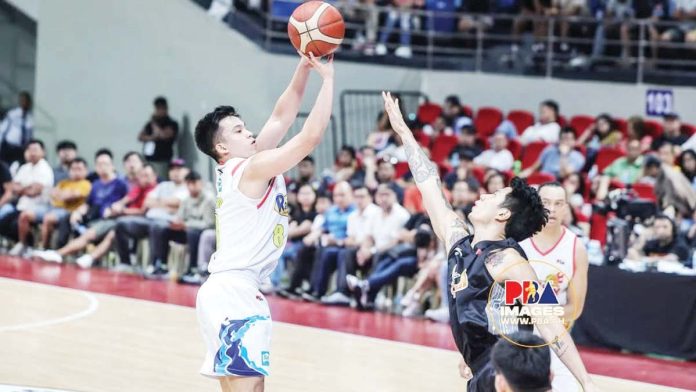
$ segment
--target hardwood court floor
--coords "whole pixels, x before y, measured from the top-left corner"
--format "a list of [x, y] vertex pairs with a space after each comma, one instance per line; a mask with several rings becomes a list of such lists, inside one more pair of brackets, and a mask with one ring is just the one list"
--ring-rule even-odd
[[[0, 383], [62, 389], [81, 392], [164, 391], [216, 391], [217, 383], [196, 373], [204, 351], [193, 308], [94, 293], [4, 278], [0, 279]], [[465, 384], [457, 375], [457, 352], [277, 322], [274, 326], [272, 350], [272, 375], [267, 381], [267, 391], [439, 391], [465, 391]], [[652, 392], [681, 390], [630, 381], [597, 376], [598, 383], [607, 391], [619, 392], [638, 391]]]

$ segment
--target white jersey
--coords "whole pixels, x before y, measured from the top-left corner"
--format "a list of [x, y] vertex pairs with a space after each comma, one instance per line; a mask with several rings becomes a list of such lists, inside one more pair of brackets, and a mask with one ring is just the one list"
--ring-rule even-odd
[[261, 199], [254, 199], [242, 194], [238, 186], [249, 159], [234, 158], [216, 167], [216, 188], [217, 192], [216, 209], [216, 230], [217, 250], [212, 256], [208, 268], [210, 274], [225, 271], [240, 271], [259, 284], [272, 273], [285, 246], [287, 238], [289, 213], [285, 182], [283, 176], [279, 175], [270, 180], [268, 188]]

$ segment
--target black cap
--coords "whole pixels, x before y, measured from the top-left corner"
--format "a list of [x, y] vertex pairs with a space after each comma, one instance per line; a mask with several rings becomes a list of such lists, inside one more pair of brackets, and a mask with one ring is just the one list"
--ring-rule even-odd
[[663, 116], [664, 121], [665, 120], [676, 120], [680, 118], [678, 114], [679, 113], [673, 112], [665, 114]]

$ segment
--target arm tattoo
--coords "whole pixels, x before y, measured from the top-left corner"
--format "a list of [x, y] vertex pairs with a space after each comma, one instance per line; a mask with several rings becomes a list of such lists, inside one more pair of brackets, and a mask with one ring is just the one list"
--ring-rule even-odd
[[504, 255], [502, 252], [498, 251], [498, 252], [491, 253], [485, 262], [491, 269], [496, 267], [500, 265], [504, 262]]
[[553, 341], [552, 343], [552, 347], [553, 349], [559, 357], [564, 354], [567, 350], [567, 345], [562, 342], [558, 336], [556, 336]]
[[408, 162], [415, 181], [417, 183], [421, 183], [432, 177], [439, 178], [438, 171], [436, 165], [428, 158], [419, 146], [409, 143], [405, 147], [405, 151]]
[[466, 224], [460, 219], [456, 219], [450, 227], [450, 234], [446, 245], [447, 249], [451, 249], [459, 240], [469, 234]]

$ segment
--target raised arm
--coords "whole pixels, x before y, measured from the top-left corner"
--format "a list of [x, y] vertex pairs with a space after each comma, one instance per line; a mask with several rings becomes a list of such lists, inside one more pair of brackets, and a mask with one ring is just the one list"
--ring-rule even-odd
[[442, 190], [442, 186], [437, 167], [426, 155], [405, 123], [398, 105], [398, 100], [393, 99], [390, 93], [382, 93], [385, 104], [385, 109], [388, 115], [393, 129], [401, 137], [411, 172], [418, 188], [422, 195], [423, 204], [431, 220], [436, 235], [445, 243], [447, 251], [460, 239], [468, 234], [465, 223], [453, 210]]
[[275, 148], [283, 138], [296, 118], [303, 98], [311, 67], [309, 60], [304, 56], [302, 56], [289, 85], [278, 100], [271, 115], [257, 137], [256, 141], [259, 151]]
[[330, 119], [333, 103], [334, 81], [334, 69], [332, 56], [325, 64], [312, 56], [308, 61], [324, 80], [312, 109], [301, 131], [281, 147], [260, 151], [251, 158], [242, 178], [242, 182], [264, 182], [287, 171], [298, 163], [312, 151], [320, 142]]

